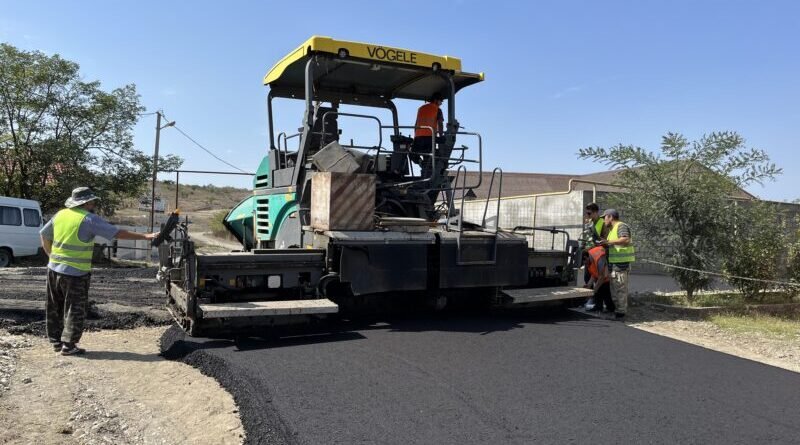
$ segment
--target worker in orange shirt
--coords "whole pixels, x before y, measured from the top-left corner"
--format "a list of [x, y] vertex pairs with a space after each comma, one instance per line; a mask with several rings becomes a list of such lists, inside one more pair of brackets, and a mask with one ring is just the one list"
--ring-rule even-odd
[[434, 93], [425, 104], [419, 107], [417, 114], [412, 151], [414, 154], [411, 159], [416, 163], [420, 164], [423, 178], [430, 177], [432, 172], [433, 160], [431, 156], [435, 141], [435, 136], [440, 136], [443, 132], [444, 123], [443, 114], [440, 108], [443, 101], [443, 96], [439, 93]]
[[610, 274], [608, 266], [606, 250], [604, 246], [596, 246], [587, 251], [585, 250], [583, 254], [584, 263], [590, 275], [590, 282], [584, 287], [593, 289], [594, 293], [592, 300], [593, 304], [586, 304], [586, 311], [593, 312], [600, 312], [605, 304], [605, 311], [613, 313], [615, 310], [615, 306], [611, 297], [610, 286]]

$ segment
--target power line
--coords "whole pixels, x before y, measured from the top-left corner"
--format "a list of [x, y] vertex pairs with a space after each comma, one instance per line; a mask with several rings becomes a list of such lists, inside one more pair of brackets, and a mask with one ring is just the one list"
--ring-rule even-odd
[[172, 126], [185, 137], [197, 146], [216, 159], [225, 164], [243, 173], [249, 173], [244, 170], [228, 162], [221, 158], [205, 147], [196, 141], [187, 134], [185, 132], [175, 125]]
[[219, 161], [234, 169], [239, 171], [243, 173], [250, 173], [234, 165], [223, 159], [207, 148], [205, 147], [190, 136], [176, 125], [165, 114], [163, 111], [156, 111], [158, 112], [148, 113], [149, 114], [153, 114], [160, 113], [164, 118], [168, 122], [172, 122], [172, 127], [176, 130], [182, 135], [198, 147]]

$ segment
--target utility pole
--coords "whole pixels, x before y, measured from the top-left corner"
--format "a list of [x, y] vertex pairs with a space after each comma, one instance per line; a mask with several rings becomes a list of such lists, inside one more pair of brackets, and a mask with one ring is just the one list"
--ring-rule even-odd
[[153, 172], [152, 179], [151, 198], [150, 221], [150, 232], [154, 232], [155, 220], [155, 191], [157, 179], [159, 154], [160, 132], [163, 128], [171, 127], [175, 125], [175, 121], [168, 122], [162, 128], [161, 123], [163, 115], [162, 111], [160, 110], [156, 112], [157, 117], [156, 128], [156, 132], [153, 162]]
[[157, 178], [158, 167], [159, 149], [161, 122], [162, 115], [160, 110], [156, 112], [157, 117], [156, 128], [155, 144], [153, 160], [152, 185], [151, 196], [150, 223], [150, 233], [154, 232], [155, 196], [155, 190]]

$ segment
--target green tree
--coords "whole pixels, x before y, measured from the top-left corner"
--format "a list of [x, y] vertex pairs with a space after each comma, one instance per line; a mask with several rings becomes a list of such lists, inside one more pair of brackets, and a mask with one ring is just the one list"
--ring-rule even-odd
[[[619, 145], [608, 148], [593, 147], [581, 149], [577, 155], [582, 159], [591, 159], [621, 170], [614, 181], [626, 191], [614, 195], [614, 205], [618, 206], [633, 229], [635, 243], [640, 246], [644, 244], [657, 260], [696, 270], [719, 270], [721, 261], [730, 245], [728, 237], [735, 222], [732, 217], [739, 188], [772, 179], [781, 172], [769, 159], [765, 151], [745, 147], [745, 140], [735, 132], [720, 132], [704, 136], [700, 140], [691, 142], [680, 134], [670, 133], [664, 136], [658, 151], [652, 151], [629, 145]], [[692, 300], [696, 291], [707, 286], [709, 281], [708, 275], [689, 270], [671, 269], [671, 273]]]
[[[9, 44], [0, 44], [0, 170], [0, 191], [3, 195], [40, 200], [45, 212], [51, 212], [59, 208], [74, 187], [85, 185], [92, 187], [103, 199], [101, 205], [104, 213], [111, 214], [124, 197], [139, 195], [152, 169], [152, 158], [133, 147], [132, 129], [143, 110], [133, 84], [107, 91], [102, 90], [99, 81], [87, 82], [81, 79], [78, 64], [55, 55], [49, 56], [37, 51], [22, 51]], [[162, 170], [180, 166], [181, 159], [167, 155], [159, 162]]]

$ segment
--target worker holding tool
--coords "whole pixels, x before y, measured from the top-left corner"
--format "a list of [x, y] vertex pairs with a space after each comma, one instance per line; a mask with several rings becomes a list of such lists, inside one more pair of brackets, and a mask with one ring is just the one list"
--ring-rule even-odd
[[585, 287], [594, 291], [593, 297], [594, 303], [591, 307], [587, 304], [586, 311], [591, 312], [600, 312], [605, 305], [605, 312], [615, 313], [615, 306], [610, 293], [610, 274], [607, 262], [606, 248], [602, 246], [596, 246], [588, 250], [584, 250], [583, 254], [584, 264], [590, 275], [590, 279]]
[[72, 196], [64, 202], [66, 208], [59, 211], [40, 231], [41, 244], [49, 258], [47, 279], [46, 330], [50, 342], [55, 351], [65, 355], [84, 354], [85, 350], [77, 346], [83, 332], [88, 303], [88, 296], [94, 247], [94, 237], [99, 236], [107, 239], [152, 240], [158, 233], [142, 234], [119, 229], [94, 213], [99, 198], [87, 187], [80, 187], [72, 190]]
[[[590, 203], [585, 207], [584, 216], [585, 225], [580, 240], [580, 246], [585, 255], [591, 249], [599, 244], [601, 240], [606, 238], [607, 230], [605, 230], [604, 220], [600, 217], [599, 206], [595, 203]], [[589, 284], [591, 277], [588, 268], [584, 262], [584, 285]], [[587, 302], [585, 308], [589, 310], [593, 308], [596, 300], [591, 298]]]
[[611, 266], [611, 295], [615, 305], [615, 319], [624, 319], [627, 310], [630, 264], [635, 261], [635, 251], [631, 237], [631, 231], [628, 225], [619, 220], [619, 213], [613, 209], [608, 209], [602, 214], [606, 226], [609, 230], [607, 239], [600, 243], [608, 248], [608, 261]]
[[435, 93], [428, 99], [427, 103], [419, 107], [416, 120], [413, 145], [412, 150], [416, 155], [412, 160], [420, 164], [422, 169], [422, 177], [426, 178], [430, 176], [432, 172], [433, 159], [429, 159], [433, 146], [433, 137], [441, 135], [443, 131], [444, 123], [443, 114], [440, 108], [443, 101], [443, 96], [439, 93]]

